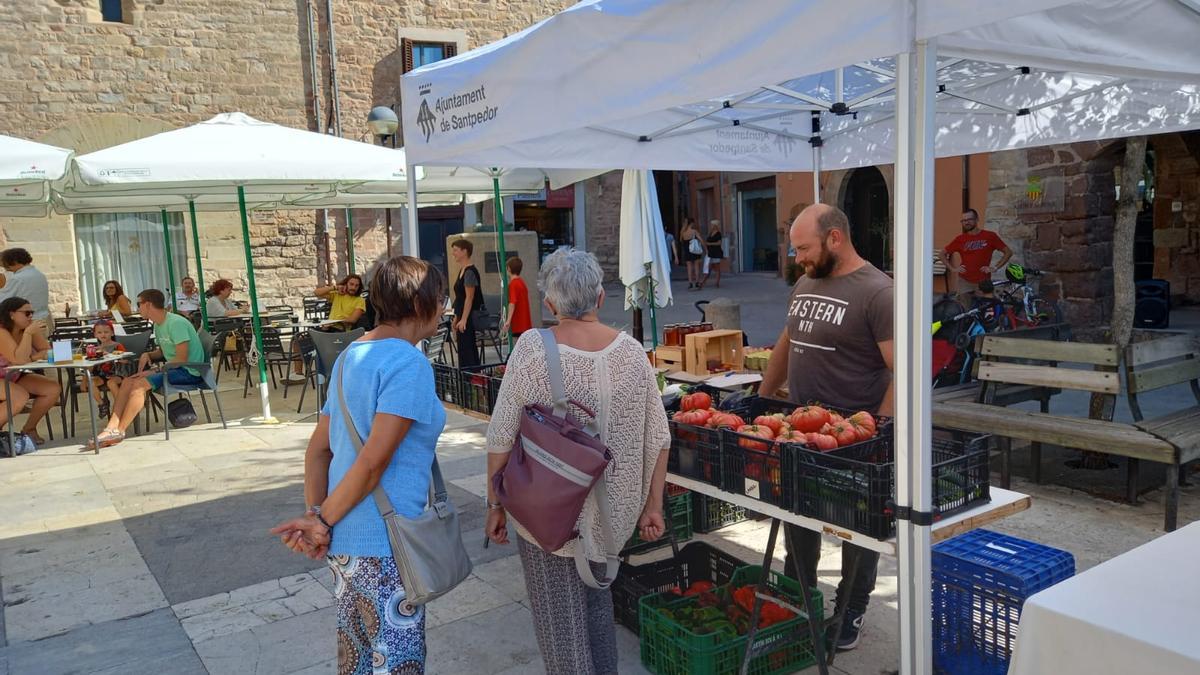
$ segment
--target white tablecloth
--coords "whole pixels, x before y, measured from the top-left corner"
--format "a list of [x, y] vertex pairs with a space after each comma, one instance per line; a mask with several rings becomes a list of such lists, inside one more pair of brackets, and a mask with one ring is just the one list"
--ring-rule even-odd
[[1109, 675], [1180, 675], [1200, 672], [1200, 521], [1159, 538], [1032, 596], [1024, 606], [1009, 675]]

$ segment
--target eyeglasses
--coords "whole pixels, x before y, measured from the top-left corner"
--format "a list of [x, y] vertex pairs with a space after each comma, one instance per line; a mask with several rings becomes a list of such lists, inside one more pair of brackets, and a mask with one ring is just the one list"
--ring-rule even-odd
[[20, 310], [20, 313], [28, 317], [32, 317], [35, 313], [35, 311], [33, 310]]

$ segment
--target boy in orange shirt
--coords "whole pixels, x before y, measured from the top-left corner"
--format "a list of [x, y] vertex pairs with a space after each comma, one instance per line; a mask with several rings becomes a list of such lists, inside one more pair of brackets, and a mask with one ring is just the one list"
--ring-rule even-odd
[[518, 257], [513, 257], [508, 259], [506, 266], [511, 277], [508, 286], [508, 301], [506, 318], [501, 328], [502, 334], [512, 331], [514, 340], [524, 332], [532, 328], [531, 314], [527, 287], [520, 275], [523, 269], [523, 261]]

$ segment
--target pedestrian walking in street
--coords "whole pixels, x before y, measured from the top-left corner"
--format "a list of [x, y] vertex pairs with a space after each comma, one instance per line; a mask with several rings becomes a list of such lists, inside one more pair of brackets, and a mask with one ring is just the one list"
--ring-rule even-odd
[[680, 235], [680, 239], [683, 249], [683, 255], [688, 275], [688, 290], [699, 289], [701, 261], [704, 257], [705, 247], [700, 233], [695, 224], [695, 218], [685, 217]]
[[[327, 558], [334, 573], [339, 675], [369, 675], [373, 673], [424, 673], [426, 609], [409, 601], [394, 558], [385, 522], [371, 494], [380, 485], [397, 513], [409, 519], [421, 516], [427, 506], [436, 447], [447, 416], [435, 392], [432, 368], [417, 344], [436, 333], [444, 300], [445, 281], [439, 270], [419, 258], [398, 256], [383, 264], [372, 280], [368, 297], [377, 314], [377, 326], [347, 347], [337, 360], [325, 404], [305, 454], [305, 499], [309, 507], [305, 514], [271, 529], [291, 549], [315, 559]], [[364, 441], [360, 452], [356, 452], [346, 420], [347, 415]]]
[[709, 232], [705, 239], [705, 258], [703, 266], [704, 275], [698, 287], [703, 288], [707, 282], [711, 273], [715, 271], [716, 277], [714, 286], [720, 288], [721, 268], [724, 257], [724, 236], [719, 220], [713, 219], [710, 223]]
[[[643, 540], [654, 541], [665, 531], [662, 509], [670, 434], [654, 373], [639, 342], [598, 322], [597, 313], [604, 299], [602, 270], [592, 253], [563, 249], [548, 257], [542, 267], [540, 283], [547, 308], [560, 322], [554, 329], [566, 398], [582, 407], [570, 411], [580, 425], [593, 418], [584, 416], [583, 407], [595, 412], [599, 437], [614, 455], [604, 475], [611, 516], [611, 541], [625, 542], [637, 528]], [[594, 490], [580, 513], [579, 527], [593, 536], [575, 540], [554, 551], [545, 551], [519, 522], [513, 520], [539, 646], [547, 673], [583, 675], [617, 673], [617, 653], [611, 591], [586, 586], [576, 567], [575, 548], [580, 545], [596, 579], [604, 576], [606, 556], [605, 536]], [[524, 409], [530, 404], [552, 405], [546, 345], [539, 331], [529, 331], [517, 342], [510, 357], [487, 434], [488, 464], [488, 514], [484, 532], [495, 544], [508, 544], [507, 513], [498, 501], [493, 478], [504, 469], [517, 438]]]
[[[801, 405], [816, 402], [853, 410], [865, 410], [890, 417], [893, 413], [893, 280], [861, 257], [853, 246], [847, 216], [835, 207], [818, 203], [802, 211], [791, 226], [790, 242], [796, 253], [795, 261], [806, 271], [794, 286], [787, 314], [787, 323], [772, 352], [760, 389], [761, 396], [775, 396], [786, 380], [790, 401]], [[830, 637], [838, 650], [848, 650], [857, 647], [870, 595], [875, 585], [879, 554], [846, 542], [842, 546], [842, 579], [837, 588], [836, 607], [848, 607], [841, 634]], [[821, 534], [789, 524], [784, 532], [789, 552], [797, 551], [799, 562], [789, 554], [785, 562], [785, 574], [797, 578], [797, 564], [803, 565], [807, 581], [815, 586], [821, 549]]]

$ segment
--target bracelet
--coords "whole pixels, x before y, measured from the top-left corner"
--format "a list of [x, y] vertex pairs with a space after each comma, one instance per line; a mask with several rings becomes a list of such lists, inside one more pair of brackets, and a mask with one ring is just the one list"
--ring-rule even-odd
[[486, 503], [488, 510], [505, 510], [502, 504], [498, 502], [492, 502], [488, 501]]
[[333, 526], [327, 522], [321, 513], [321, 508], [319, 505], [310, 507], [308, 512], [315, 516], [322, 525], [332, 532]]

